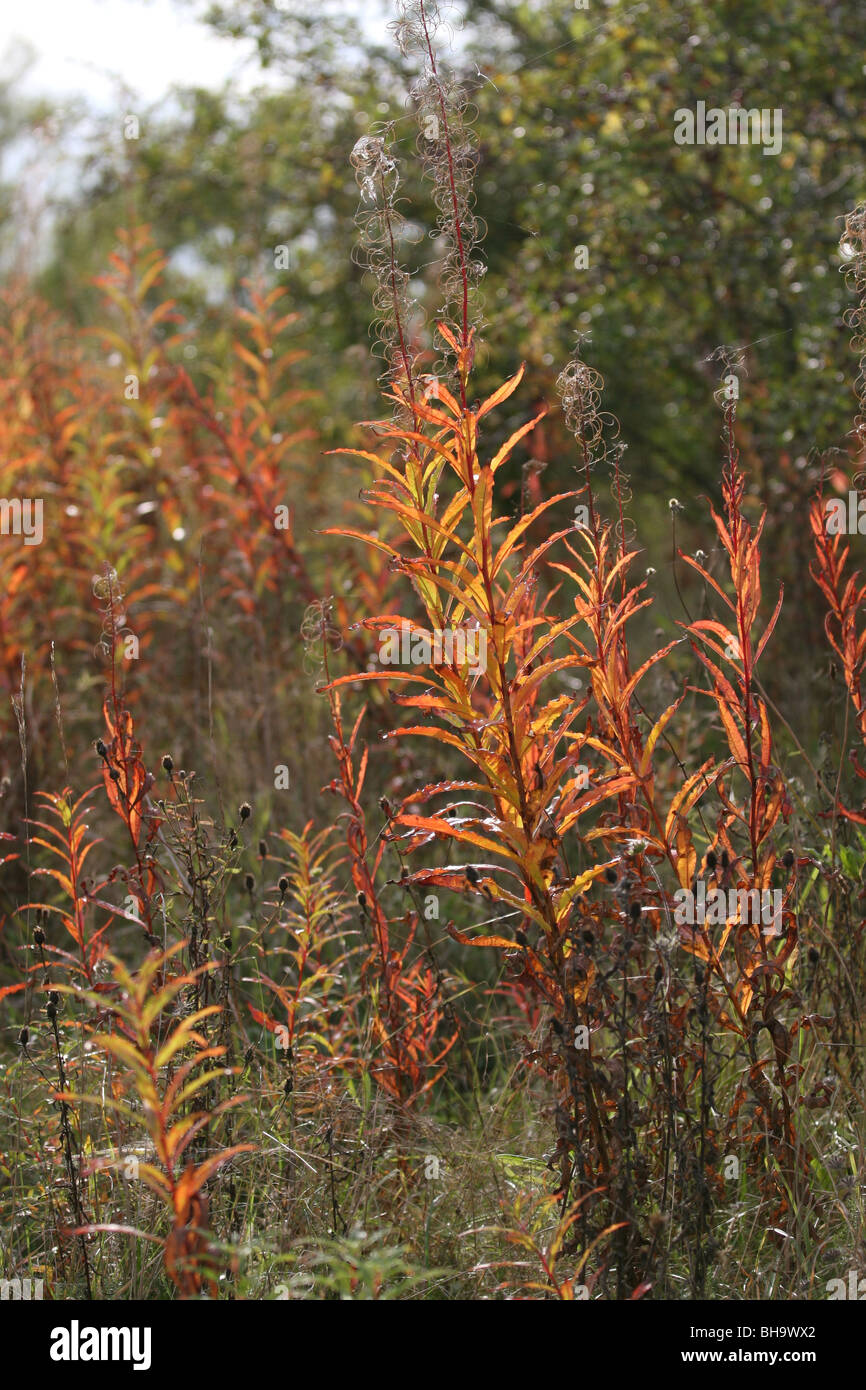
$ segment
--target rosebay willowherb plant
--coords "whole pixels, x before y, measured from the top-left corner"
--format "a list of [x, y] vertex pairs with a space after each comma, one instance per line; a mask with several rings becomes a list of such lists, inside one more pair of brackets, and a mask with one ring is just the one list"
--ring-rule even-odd
[[[711, 513], [730, 577], [727, 591], [708, 557], [679, 556], [701, 581], [704, 616], [681, 623], [684, 633], [633, 665], [628, 633], [652, 598], [634, 578], [634, 527], [625, 513], [631, 495], [612, 418], [601, 413], [601, 377], [577, 355], [559, 379], [565, 415], [578, 443], [577, 485], [515, 518], [502, 510], [500, 484], [538, 416], [485, 450], [486, 419], [516, 391], [522, 370], [481, 403], [469, 403], [477, 326], [470, 312], [476, 269], [469, 254], [479, 235], [467, 186], [472, 159], [454, 86], [441, 78], [434, 49], [436, 13], [421, 1], [400, 8], [403, 52], [420, 52], [424, 69], [416, 104], [424, 169], [433, 182], [443, 253], [443, 310], [434, 330], [450, 368], [431, 381], [421, 370], [426, 347], [400, 255], [396, 202], [400, 171], [392, 130], [361, 140], [352, 155], [362, 195], [361, 230], [372, 250], [378, 339], [386, 346], [385, 397], [397, 408], [392, 422], [374, 426], [391, 452], [351, 451], [377, 472], [363, 499], [392, 521], [372, 534], [333, 528], [384, 553], [413, 596], [402, 612], [364, 618], [360, 626], [375, 633], [478, 629], [487, 654], [482, 670], [456, 658], [412, 662], [411, 668], [337, 677], [327, 691], [361, 680], [415, 688], [390, 697], [410, 718], [386, 737], [427, 741], [437, 773], [405, 794], [387, 829], [408, 858], [437, 844], [473, 858], [415, 869], [408, 882], [481, 900], [508, 929], [477, 933], [448, 924], [458, 943], [503, 951], [513, 980], [547, 1006], [528, 1057], [555, 1081], [555, 1166], [563, 1213], [576, 1191], [582, 1237], [594, 1237], [614, 1218], [616, 1291], [620, 1297], [664, 1274], [664, 1252], [677, 1223], [693, 1238], [692, 1287], [704, 1292], [713, 1245], [707, 1234], [725, 1145], [746, 1144], [776, 1218], [808, 1213], [808, 1148], [797, 1122], [824, 1100], [813, 1065], [803, 1063], [803, 1031], [820, 1025], [804, 1015], [794, 973], [799, 954], [797, 859], [783, 841], [792, 809], [756, 670], [779, 620], [783, 594], [761, 627], [760, 544], [764, 521], [749, 523], [736, 442], [737, 377], [725, 358], [722, 514]], [[702, 755], [689, 720], [694, 771], [688, 772], [671, 740], [702, 671], [719, 721]], [[676, 927], [671, 917], [675, 893], [693, 893], [698, 883], [728, 893], [720, 919]], [[744, 1065], [726, 1114], [717, 1112], [718, 1042], [729, 1034]], [[683, 689], [656, 716], [648, 713], [639, 690], [672, 658]], [[607, 521], [595, 486], [600, 464], [610, 470], [613, 517]], [[781, 905], [769, 929], [747, 906], [772, 894]], [[568, 511], [576, 520], [536, 541], [537, 521]]]

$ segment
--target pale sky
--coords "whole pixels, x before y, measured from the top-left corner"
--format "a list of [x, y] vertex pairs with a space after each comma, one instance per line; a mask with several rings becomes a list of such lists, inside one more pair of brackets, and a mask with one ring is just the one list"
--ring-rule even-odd
[[[116, 105], [118, 77], [146, 102], [159, 100], [174, 83], [217, 85], [240, 71], [253, 45], [220, 38], [193, 17], [192, 11], [169, 0], [4, 0], [0, 7], [0, 58], [17, 38], [29, 41], [38, 56], [21, 87], [29, 94], [85, 97], [90, 105], [103, 110]], [[261, 77], [256, 63], [249, 65], [250, 78]]]

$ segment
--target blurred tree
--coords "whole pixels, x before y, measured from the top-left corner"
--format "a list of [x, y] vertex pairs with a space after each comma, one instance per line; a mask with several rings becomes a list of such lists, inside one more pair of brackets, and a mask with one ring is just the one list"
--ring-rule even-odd
[[[836, 248], [842, 212], [862, 195], [866, 119], [862, 105], [863, 63], [856, 6], [831, 0], [739, 0], [709, 9], [690, 0], [632, 4], [466, 0], [466, 27], [450, 59], [474, 86], [479, 146], [478, 211], [486, 222], [487, 376], [499, 380], [518, 354], [531, 362], [526, 393], [513, 403], [515, 416], [539, 396], [554, 400], [554, 380], [580, 332], [593, 334], [584, 352], [606, 378], [605, 404], [618, 416], [631, 451], [626, 465], [647, 496], [714, 482], [718, 364], [708, 360], [719, 343], [745, 346], [741, 439], [761, 491], [768, 496], [777, 474], [811, 449], [843, 443], [850, 422], [852, 362], [841, 317], [846, 301]], [[406, 69], [373, 15], [353, 20], [333, 5], [312, 15], [302, 0], [235, 0], [198, 9], [220, 33], [255, 37], [263, 65], [285, 76], [285, 86], [243, 97], [194, 89], [183, 94], [179, 114], [147, 117], [134, 151], [108, 129], [88, 160], [81, 191], [60, 220], [59, 255], [44, 282], [54, 298], [82, 305], [83, 272], [97, 269], [125, 198], [134, 197], [184, 275], [178, 287], [204, 334], [221, 332], [221, 301], [251, 270], [288, 284], [307, 328], [310, 377], [330, 382], [326, 434], [373, 405], [357, 399], [358, 347], [364, 343], [370, 315], [361, 274], [349, 259], [356, 191], [347, 160], [354, 141], [377, 123], [392, 118], [413, 217], [432, 226], [432, 211], [413, 156], [416, 132], [404, 104]], [[776, 156], [755, 145], [683, 146], [674, 143], [675, 112], [702, 100], [707, 106], [782, 109], [783, 146]], [[421, 280], [432, 279], [430, 242], [406, 248]], [[288, 268], [274, 267], [277, 245], [288, 246]], [[421, 288], [430, 309], [436, 295]]]

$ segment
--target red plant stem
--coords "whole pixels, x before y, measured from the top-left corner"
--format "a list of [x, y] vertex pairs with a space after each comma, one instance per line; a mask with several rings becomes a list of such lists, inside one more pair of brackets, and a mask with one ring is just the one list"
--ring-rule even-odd
[[[461, 342], [464, 349], [468, 346], [469, 337], [468, 290], [468, 275], [460, 219], [450, 132], [442, 87], [440, 83], [423, 0], [419, 0], [419, 6], [424, 35], [433, 77], [436, 83], [443, 126], [443, 133], [448, 164], [449, 182], [452, 206], [452, 216], [456, 246], [458, 251], [462, 289], [462, 325]], [[459, 377], [462, 406], [466, 406], [465, 382], [461, 373]]]

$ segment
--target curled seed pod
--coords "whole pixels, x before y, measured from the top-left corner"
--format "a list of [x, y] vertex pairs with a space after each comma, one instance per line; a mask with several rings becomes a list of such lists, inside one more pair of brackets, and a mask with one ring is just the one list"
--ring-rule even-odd
[[600, 374], [582, 360], [580, 355], [581, 339], [575, 354], [560, 373], [556, 384], [557, 390], [561, 398], [566, 424], [577, 440], [581, 448], [585, 465], [590, 468], [595, 461], [596, 451], [603, 435], [604, 421], [599, 409], [604, 382]]
[[448, 77], [436, 55], [436, 39], [443, 27], [436, 0], [398, 0], [398, 17], [392, 28], [403, 55], [419, 58], [423, 69], [411, 92], [419, 128], [417, 147], [425, 177], [429, 180], [438, 218], [434, 236], [441, 251], [440, 274], [441, 307], [437, 314], [463, 349], [467, 349], [480, 320], [477, 286], [486, 268], [476, 252], [487, 230], [474, 211], [474, 178], [478, 155], [472, 124], [475, 113], [465, 81]]
[[861, 445], [866, 442], [866, 202], [862, 202], [847, 215], [840, 243], [840, 252], [843, 259], [842, 271], [857, 300], [856, 305], [845, 312], [844, 321], [852, 331], [852, 347], [859, 357], [859, 367], [854, 389], [858, 403], [858, 411], [852, 433]]
[[414, 400], [414, 369], [416, 352], [412, 345], [418, 338], [420, 311], [409, 290], [409, 273], [398, 260], [397, 249], [406, 237], [406, 224], [396, 205], [400, 179], [397, 162], [389, 152], [391, 125], [378, 135], [364, 135], [356, 143], [349, 158], [362, 196], [356, 219], [360, 239], [353, 258], [375, 278], [372, 301], [376, 316], [371, 333], [386, 362], [385, 380]]

